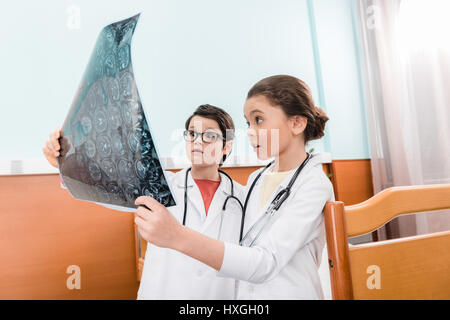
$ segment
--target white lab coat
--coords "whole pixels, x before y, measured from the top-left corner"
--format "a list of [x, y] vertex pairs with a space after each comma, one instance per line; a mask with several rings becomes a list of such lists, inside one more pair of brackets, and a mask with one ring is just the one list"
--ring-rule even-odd
[[[138, 299], [234, 299], [235, 280], [230, 278], [217, 277], [217, 271], [210, 267], [188, 256], [174, 250], [160, 247], [148, 243], [138, 295]], [[197, 185], [189, 172], [188, 179], [188, 200], [186, 222], [186, 226], [192, 229], [214, 238], [218, 237], [223, 204], [226, 198], [231, 192], [230, 180], [221, 173], [221, 182], [213, 198], [209, 208], [208, 215], [206, 215], [202, 196]], [[229, 199], [224, 215], [220, 240], [237, 244], [239, 240], [241, 217], [241, 208], [235, 199]], [[167, 178], [177, 202], [177, 206], [168, 208], [181, 224], [183, 218], [184, 204], [184, 186], [186, 168], [176, 173], [167, 172]], [[234, 194], [243, 202], [245, 188], [234, 181]]]
[[[322, 162], [319, 155], [315, 155], [307, 163], [298, 177], [291, 191], [290, 195], [277, 212], [270, 223], [252, 247], [243, 247], [231, 242], [225, 242], [224, 260], [217, 276], [238, 279], [236, 294], [236, 299], [320, 299], [324, 298], [318, 271], [325, 242], [325, 233], [323, 217], [323, 209], [326, 202], [334, 200], [332, 184], [324, 173], [322, 167]], [[250, 227], [265, 211], [268, 204], [258, 211], [258, 200], [263, 180], [261, 176], [254, 188], [247, 209], [245, 220], [244, 235]], [[271, 200], [283, 188], [287, 186], [293, 174], [292, 172], [282, 182], [272, 195]], [[261, 169], [251, 173], [247, 183], [248, 189], [256, 176]]]

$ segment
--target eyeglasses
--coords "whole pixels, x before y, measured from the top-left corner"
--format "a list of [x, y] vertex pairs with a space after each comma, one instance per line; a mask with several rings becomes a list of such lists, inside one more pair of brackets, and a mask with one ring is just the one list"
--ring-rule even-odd
[[200, 134], [203, 142], [208, 143], [213, 143], [220, 139], [225, 140], [222, 135], [212, 131], [207, 131], [202, 133], [191, 130], [185, 130], [183, 134], [186, 141], [191, 142], [195, 141]]

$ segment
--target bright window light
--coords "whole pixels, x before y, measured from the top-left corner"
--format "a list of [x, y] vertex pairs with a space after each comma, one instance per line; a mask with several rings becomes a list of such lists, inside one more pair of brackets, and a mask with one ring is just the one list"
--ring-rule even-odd
[[400, 5], [399, 26], [399, 33], [401, 45], [406, 49], [428, 49], [445, 48], [450, 49], [450, 41], [449, 37], [450, 31], [450, 0], [403, 0]]

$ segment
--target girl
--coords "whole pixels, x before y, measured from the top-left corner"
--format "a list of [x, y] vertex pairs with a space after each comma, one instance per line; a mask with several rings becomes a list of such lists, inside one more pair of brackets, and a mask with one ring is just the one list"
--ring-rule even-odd
[[[193, 168], [182, 170], [176, 173], [167, 172], [167, 178], [177, 202], [177, 206], [167, 208], [179, 225], [183, 224], [208, 238], [216, 238], [232, 243], [238, 243], [241, 214], [240, 206], [237, 200], [231, 198], [227, 201], [226, 210], [222, 209], [224, 202], [231, 193], [232, 186], [236, 198], [242, 201], [244, 190], [242, 186], [231, 180], [218, 170], [227, 156], [231, 152], [234, 135], [234, 125], [231, 117], [222, 109], [209, 105], [202, 105], [186, 120], [184, 136], [186, 143], [186, 152]], [[148, 243], [138, 296], [138, 299], [230, 299], [234, 298], [235, 281], [230, 278], [216, 277], [216, 272], [210, 267], [177, 251], [158, 247]], [[43, 149], [45, 155], [50, 163], [57, 167], [56, 158], [59, 154], [60, 147], [58, 141], [60, 130], [56, 130], [50, 137]], [[110, 208], [125, 211], [129, 211], [116, 206], [103, 205]]]
[[[305, 152], [305, 145], [308, 141], [323, 137], [325, 124], [328, 119], [323, 111], [314, 106], [310, 91], [304, 82], [294, 77], [281, 75], [264, 79], [255, 84], [248, 94], [244, 107], [244, 114], [249, 126], [248, 135], [254, 149], [260, 159], [274, 158], [273, 164], [267, 169], [260, 169], [250, 175], [247, 184], [248, 189], [255, 181], [251, 194], [247, 194], [247, 205], [241, 246], [231, 242], [214, 239], [182, 225], [161, 205], [155, 200], [149, 197], [139, 197], [135, 204], [144, 204], [150, 209], [140, 208], [136, 211], [135, 221], [144, 238], [158, 246], [170, 248], [189, 256], [215, 269], [219, 276], [238, 279], [236, 295], [237, 299], [324, 299], [318, 272], [322, 252], [325, 242], [322, 211], [326, 202], [333, 200], [333, 191], [331, 183], [322, 170], [322, 165], [319, 157], [310, 155]], [[291, 186], [289, 195], [276, 212], [272, 211], [271, 201], [289, 185], [300, 166], [304, 166]], [[265, 214], [266, 210], [274, 215]], [[261, 172], [260, 178], [255, 180]]]

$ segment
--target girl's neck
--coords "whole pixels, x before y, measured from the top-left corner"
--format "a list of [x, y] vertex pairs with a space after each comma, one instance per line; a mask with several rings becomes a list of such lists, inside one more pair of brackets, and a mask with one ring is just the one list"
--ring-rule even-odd
[[272, 170], [274, 172], [283, 172], [292, 170], [296, 168], [305, 160], [307, 156], [304, 143], [302, 141], [299, 143], [294, 143], [289, 146], [279, 153], [278, 157], [275, 158], [274, 166]]
[[218, 165], [215, 165], [211, 166], [192, 166], [191, 173], [193, 179], [210, 180], [216, 181], [220, 181], [220, 176], [218, 170]]

